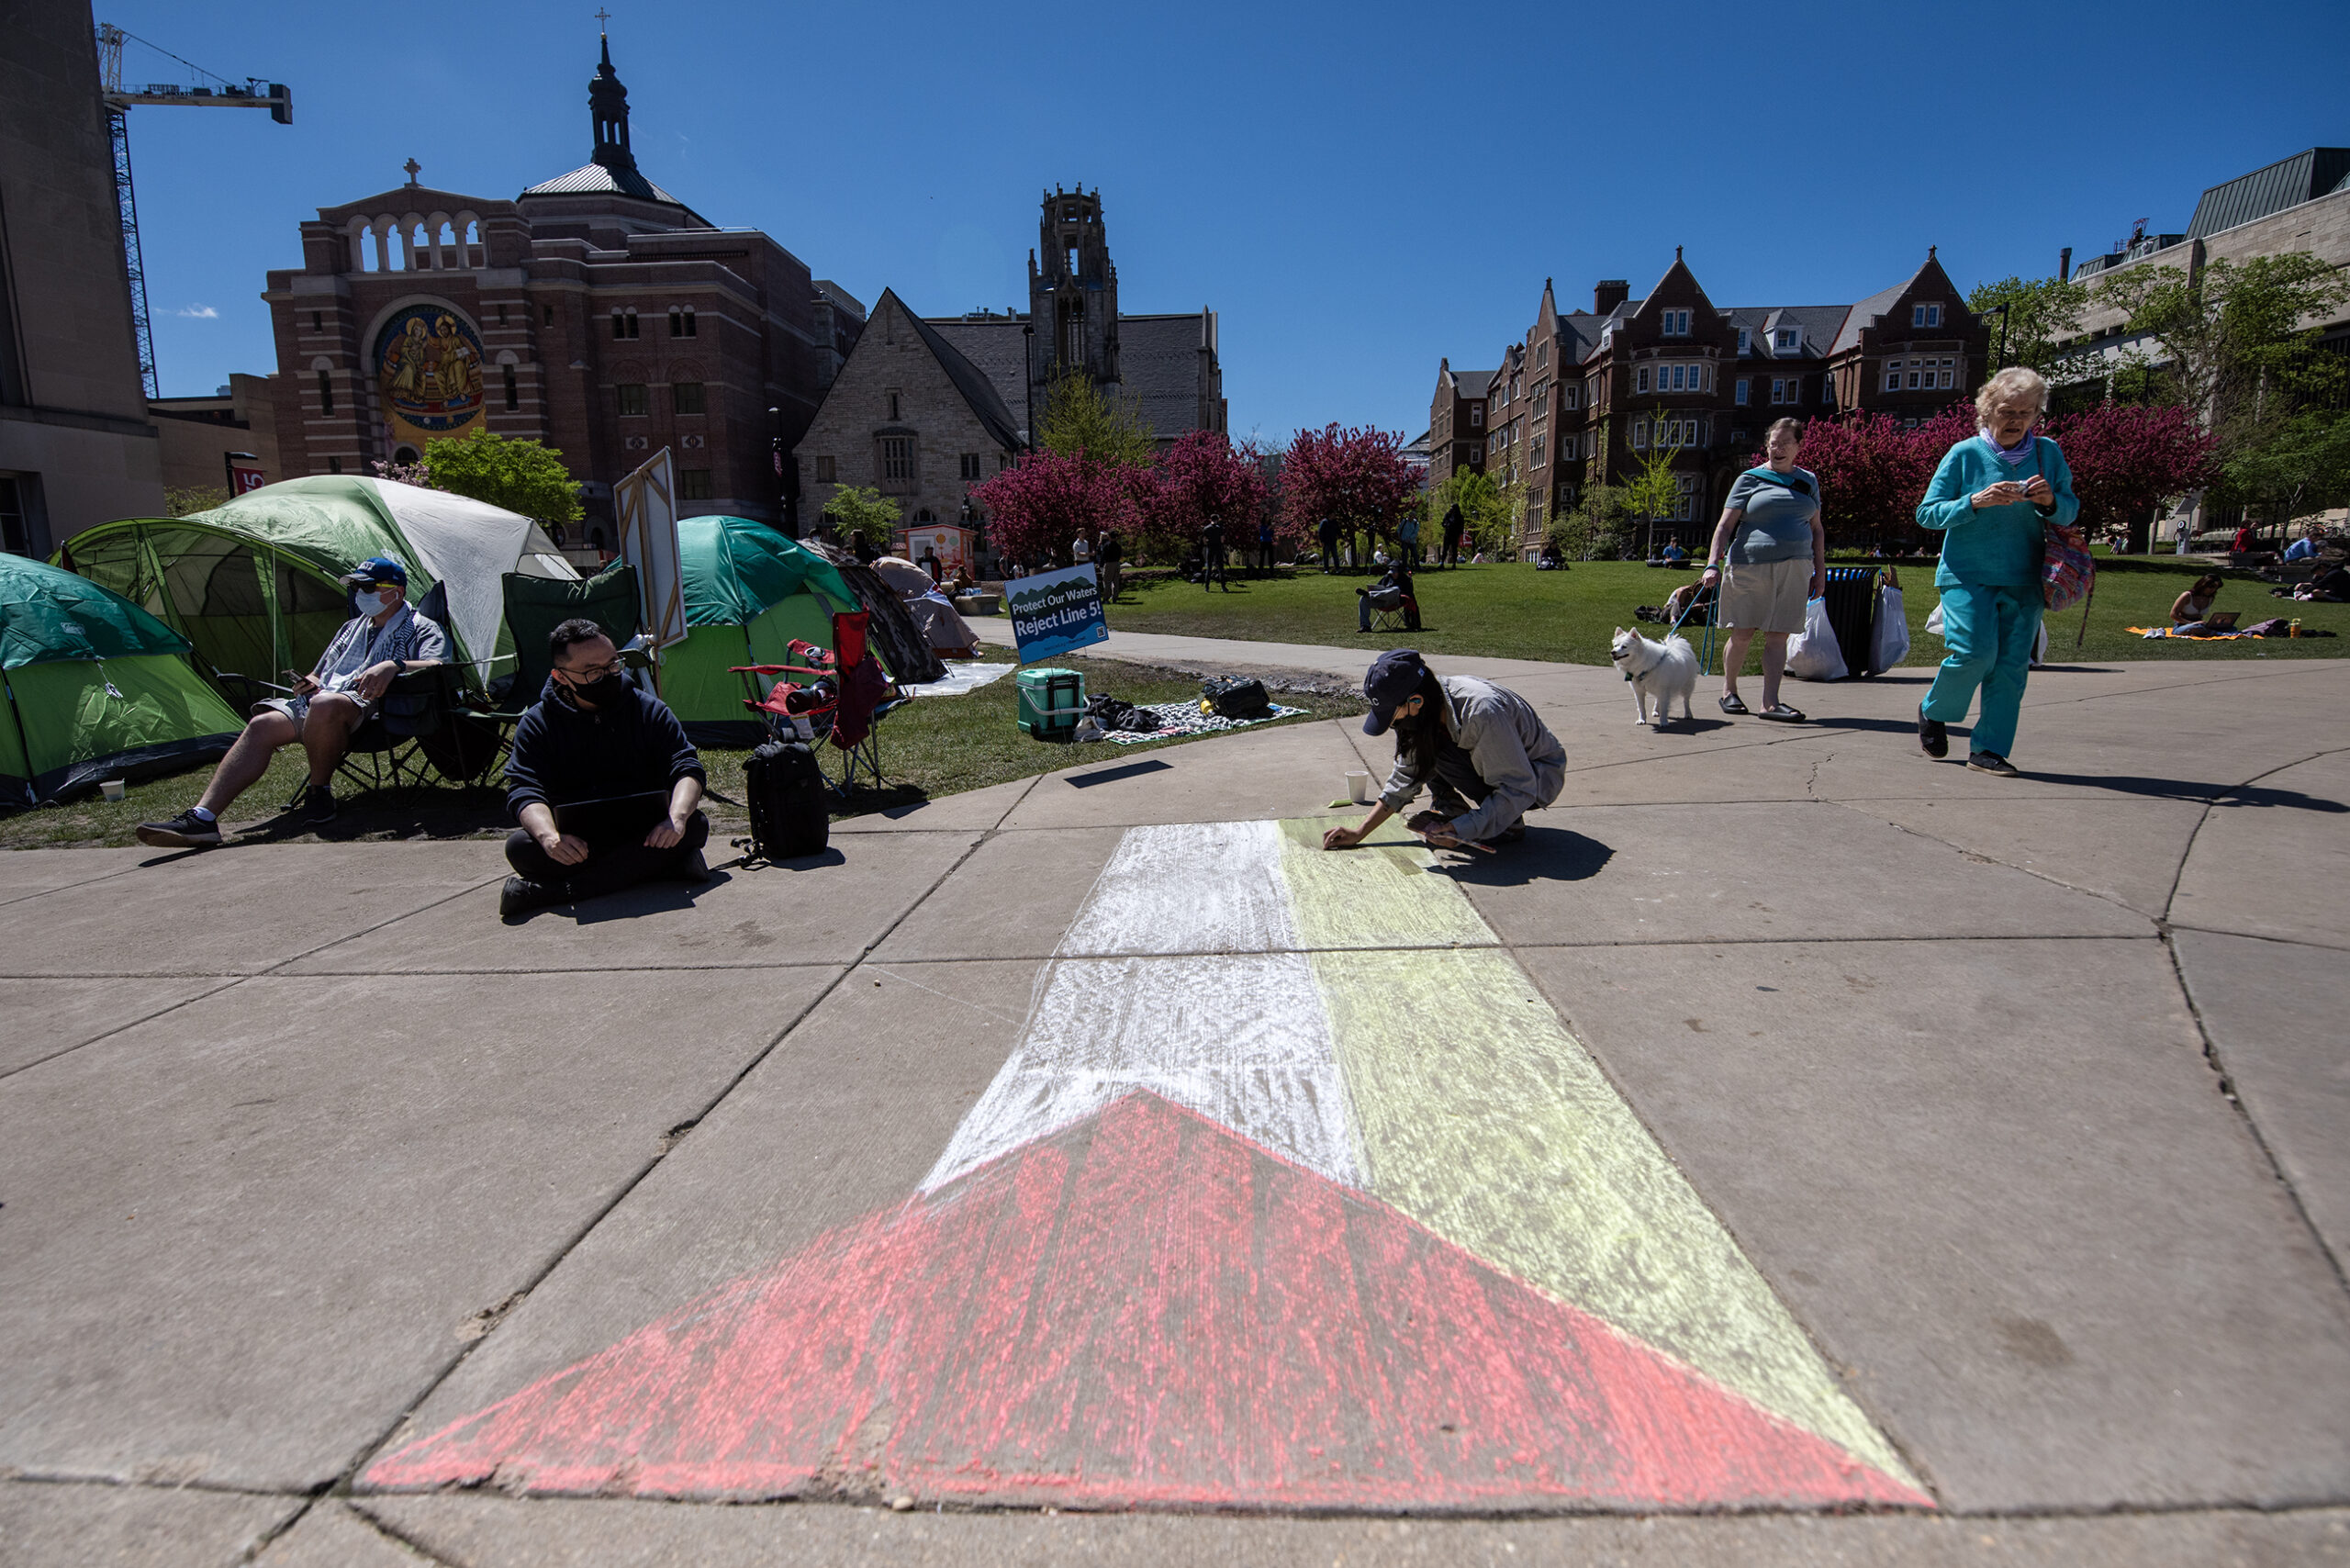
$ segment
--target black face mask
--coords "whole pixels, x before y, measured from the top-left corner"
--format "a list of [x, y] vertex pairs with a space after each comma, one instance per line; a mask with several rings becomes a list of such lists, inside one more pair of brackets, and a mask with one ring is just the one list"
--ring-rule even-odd
[[626, 688], [626, 681], [621, 674], [612, 671], [591, 682], [569, 683], [575, 697], [597, 708], [610, 706], [620, 700]]

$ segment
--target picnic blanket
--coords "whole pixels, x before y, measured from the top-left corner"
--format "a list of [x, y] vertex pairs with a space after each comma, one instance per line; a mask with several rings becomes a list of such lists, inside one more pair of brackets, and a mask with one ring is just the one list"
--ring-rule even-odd
[[1152, 705], [1138, 705], [1137, 711], [1154, 716], [1161, 726], [1149, 732], [1115, 731], [1105, 733], [1099, 738], [1122, 745], [1148, 742], [1182, 735], [1233, 730], [1303, 713], [1307, 710], [1273, 704], [1266, 714], [1242, 720], [1201, 712], [1198, 699]]
[[2187, 633], [2170, 627], [2157, 628], [2127, 627], [2126, 630], [2145, 639], [2171, 639], [2202, 641], [2213, 640], [2260, 639], [2271, 634], [2254, 629], [2249, 629], [2219, 633]]
[[942, 679], [902, 688], [911, 697], [939, 697], [965, 694], [992, 682], [1018, 667], [1014, 664], [953, 660], [945, 660], [946, 674]]

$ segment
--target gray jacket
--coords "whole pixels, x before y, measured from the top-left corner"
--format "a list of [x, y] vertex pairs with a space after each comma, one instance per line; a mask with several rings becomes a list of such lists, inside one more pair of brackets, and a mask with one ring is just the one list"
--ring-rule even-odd
[[[1527, 811], [1551, 804], [1562, 790], [1565, 754], [1561, 743], [1546, 728], [1529, 703], [1512, 690], [1472, 677], [1443, 677], [1438, 678], [1448, 699], [1449, 726], [1454, 741], [1468, 753], [1477, 774], [1493, 790], [1483, 802], [1454, 822], [1454, 833], [1465, 840], [1491, 838], [1517, 822]], [[1399, 760], [1382, 796], [1382, 803], [1393, 812], [1407, 805], [1431, 780], [1413, 773], [1407, 761]]]

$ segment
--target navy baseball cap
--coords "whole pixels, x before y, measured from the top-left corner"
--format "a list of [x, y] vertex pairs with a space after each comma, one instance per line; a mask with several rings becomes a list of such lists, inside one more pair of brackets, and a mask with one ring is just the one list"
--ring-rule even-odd
[[1374, 736], [1383, 734], [1393, 721], [1396, 708], [1414, 695], [1427, 674], [1427, 666], [1416, 650], [1398, 649], [1382, 653], [1367, 672], [1363, 690], [1371, 709], [1363, 724], [1364, 734]]
[[346, 585], [370, 587], [387, 583], [406, 588], [408, 584], [408, 573], [399, 563], [386, 556], [378, 555], [363, 560], [351, 571], [343, 575], [340, 580]]

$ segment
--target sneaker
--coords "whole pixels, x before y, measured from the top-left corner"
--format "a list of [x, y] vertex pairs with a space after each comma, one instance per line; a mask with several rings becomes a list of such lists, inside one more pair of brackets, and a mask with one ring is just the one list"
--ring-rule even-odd
[[1522, 822], [1511, 825], [1497, 835], [1495, 842], [1506, 844], [1519, 843], [1525, 839], [1527, 832], [1525, 825]]
[[330, 785], [312, 784], [306, 788], [298, 814], [300, 822], [306, 825], [319, 825], [332, 821], [337, 813], [337, 805]]
[[196, 816], [191, 809], [165, 821], [142, 823], [135, 829], [135, 836], [144, 846], [164, 848], [203, 848], [219, 846], [224, 840], [217, 820], [208, 820]]
[[538, 910], [565, 902], [565, 891], [559, 887], [532, 880], [518, 875], [511, 875], [504, 882], [500, 892], [499, 913], [502, 922], [510, 924], [519, 924]]
[[1966, 766], [1971, 769], [2006, 778], [2019, 777], [2019, 771], [2003, 756], [1997, 753], [1983, 751], [1971, 753]]
[[1948, 756], [1948, 740], [1945, 722], [1927, 718], [1921, 702], [1917, 716], [1919, 738], [1921, 749], [1930, 756], [1939, 760]]

